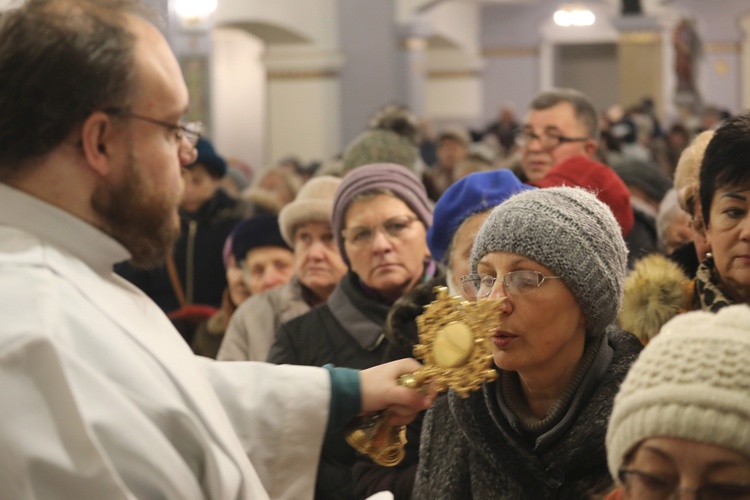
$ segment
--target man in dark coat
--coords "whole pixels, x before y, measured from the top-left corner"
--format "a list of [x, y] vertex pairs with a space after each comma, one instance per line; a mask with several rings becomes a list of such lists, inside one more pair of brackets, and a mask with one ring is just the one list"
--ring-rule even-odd
[[228, 196], [219, 186], [228, 166], [223, 158], [217, 154], [209, 141], [201, 138], [197, 144], [198, 156], [195, 162], [184, 169], [185, 190], [180, 208], [180, 218], [181, 232], [172, 254], [164, 266], [146, 270], [134, 268], [130, 263], [119, 264], [116, 268], [117, 272], [140, 288], [156, 302], [167, 314], [187, 305], [198, 304], [219, 307], [226, 282], [222, 253], [226, 239], [242, 216], [238, 201]]

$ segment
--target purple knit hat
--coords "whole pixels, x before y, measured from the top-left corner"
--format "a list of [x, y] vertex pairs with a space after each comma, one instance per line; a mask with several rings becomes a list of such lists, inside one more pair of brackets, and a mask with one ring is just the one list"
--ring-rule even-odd
[[412, 210], [428, 229], [432, 224], [433, 214], [432, 207], [422, 183], [408, 168], [400, 165], [385, 163], [376, 163], [355, 168], [344, 177], [335, 194], [331, 226], [344, 261], [349, 267], [350, 263], [345, 251], [344, 242], [341, 233], [344, 227], [346, 211], [354, 197], [377, 188], [390, 190]]

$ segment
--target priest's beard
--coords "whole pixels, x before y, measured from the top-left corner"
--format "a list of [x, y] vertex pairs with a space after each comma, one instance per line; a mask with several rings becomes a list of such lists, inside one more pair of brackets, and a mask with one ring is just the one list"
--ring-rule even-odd
[[179, 220], [176, 209], [180, 197], [178, 193], [159, 192], [152, 183], [148, 183], [132, 149], [128, 154], [122, 178], [116, 182], [106, 178], [97, 186], [92, 196], [91, 203], [93, 209], [100, 217], [104, 225], [104, 231], [118, 241], [130, 251], [133, 265], [140, 268], [152, 268], [164, 263], [180, 233]]

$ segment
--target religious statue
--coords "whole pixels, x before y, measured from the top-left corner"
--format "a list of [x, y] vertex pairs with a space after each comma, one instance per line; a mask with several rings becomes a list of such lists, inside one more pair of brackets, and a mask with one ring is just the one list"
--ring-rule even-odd
[[673, 42], [675, 53], [675, 72], [677, 80], [677, 91], [695, 93], [696, 89], [694, 79], [694, 68], [700, 48], [700, 42], [692, 22], [686, 18], [682, 18], [674, 30], [673, 35]]

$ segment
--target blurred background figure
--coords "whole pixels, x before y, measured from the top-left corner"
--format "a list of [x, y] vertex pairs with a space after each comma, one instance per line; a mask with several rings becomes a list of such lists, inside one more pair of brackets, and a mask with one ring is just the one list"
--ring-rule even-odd
[[232, 236], [231, 233], [225, 245], [224, 256], [226, 271], [227, 287], [222, 297], [221, 307], [217, 310], [207, 310], [205, 306], [189, 306], [181, 309], [179, 313], [170, 314], [170, 320], [183, 337], [189, 342], [194, 353], [201, 356], [216, 358], [219, 347], [230, 320], [236, 308], [250, 296], [250, 292], [245, 283], [242, 269], [237, 263], [231, 250]]
[[610, 473], [618, 481], [618, 487], [606, 500], [627, 500], [683, 498], [688, 490], [693, 498], [736, 499], [750, 498], [750, 406], [748, 402], [748, 381], [750, 377], [747, 361], [750, 357], [750, 309], [745, 305], [726, 307], [715, 315], [704, 312], [693, 312], [677, 317], [665, 325], [657, 338], [646, 347], [630, 370], [615, 399], [606, 437], [607, 457]]
[[680, 123], [675, 123], [669, 129], [664, 139], [664, 149], [663, 153], [660, 157], [660, 163], [663, 171], [670, 179], [674, 179], [674, 172], [684, 149], [689, 145], [692, 137], [687, 127]]
[[347, 270], [339, 252], [330, 224], [333, 207], [334, 194], [341, 180], [331, 176], [322, 176], [314, 178], [304, 185], [293, 202], [284, 207], [279, 216], [280, 233], [286, 243], [294, 249], [294, 275], [289, 281], [278, 287], [255, 295], [239, 308], [231, 321], [217, 359], [234, 361], [239, 360], [265, 361], [279, 325], [307, 312], [313, 307], [326, 301]]
[[692, 240], [692, 234], [690, 226], [690, 215], [681, 208], [678, 199], [677, 193], [675, 189], [670, 189], [662, 200], [657, 214], [656, 221], [658, 248], [663, 254], [667, 255], [671, 254], [684, 245], [689, 244]]
[[497, 150], [489, 143], [483, 141], [481, 142], [474, 142], [469, 145], [467, 155], [464, 159], [459, 161], [454, 168], [453, 183], [474, 172], [485, 172], [495, 169], [498, 156]]
[[268, 168], [261, 173], [253, 184], [242, 192], [241, 198], [247, 206], [245, 210], [247, 215], [252, 215], [260, 213], [267, 213], [278, 214], [284, 206], [294, 200], [302, 185], [302, 180], [293, 168], [288, 166], [273, 166]]
[[471, 141], [468, 131], [464, 128], [457, 126], [441, 129], [436, 138], [436, 154], [437, 160], [426, 174], [425, 182], [429, 197], [436, 201], [442, 194], [455, 180], [456, 166], [467, 158]]
[[502, 148], [502, 155], [505, 157], [512, 155], [516, 147], [515, 139], [520, 127], [516, 115], [515, 106], [511, 103], [507, 103], [502, 106], [498, 112], [498, 117], [497, 121], [490, 123], [484, 131], [482, 135], [490, 134], [494, 136]]
[[607, 116], [610, 123], [609, 132], [619, 143], [619, 149], [624, 157], [646, 161], [651, 160], [651, 154], [642, 140], [643, 136], [650, 137], [650, 131], [645, 132], [639, 129], [639, 125], [651, 124], [649, 119], [639, 121], [632, 110], [625, 111], [621, 105], [617, 104], [607, 109]]
[[629, 252], [629, 262], [631, 268], [638, 259], [653, 252], [658, 251], [658, 239], [656, 223], [656, 219], [661, 201], [667, 192], [672, 186], [672, 182], [653, 161], [647, 161], [626, 157], [611, 167], [622, 180], [630, 193], [630, 202], [633, 209], [635, 221], [633, 229], [627, 238]]
[[664, 174], [655, 162], [627, 158], [610, 166], [623, 181], [627, 187], [631, 197], [631, 203], [634, 208], [646, 214], [652, 218], [656, 216], [661, 202], [668, 190], [672, 188], [672, 181]]
[[223, 255], [225, 241], [234, 227], [242, 218], [242, 208], [238, 201], [229, 196], [219, 185], [227, 170], [227, 164], [207, 139], [201, 138], [196, 147], [198, 153], [196, 161], [183, 169], [184, 190], [179, 212], [181, 228], [180, 236], [165, 266], [147, 270], [136, 269], [128, 263], [118, 264], [116, 272], [132, 282], [153, 299], [165, 312], [170, 313], [187, 306], [198, 304], [217, 308], [221, 306], [223, 293], [227, 285]]
[[231, 198], [239, 199], [243, 191], [249, 187], [252, 179], [252, 168], [247, 164], [237, 159], [227, 160], [227, 172], [221, 182], [221, 187]]
[[700, 114], [700, 119], [699, 132], [711, 130], [715, 130], [729, 117], [729, 113], [720, 109], [717, 106], [709, 105], [704, 107]]

